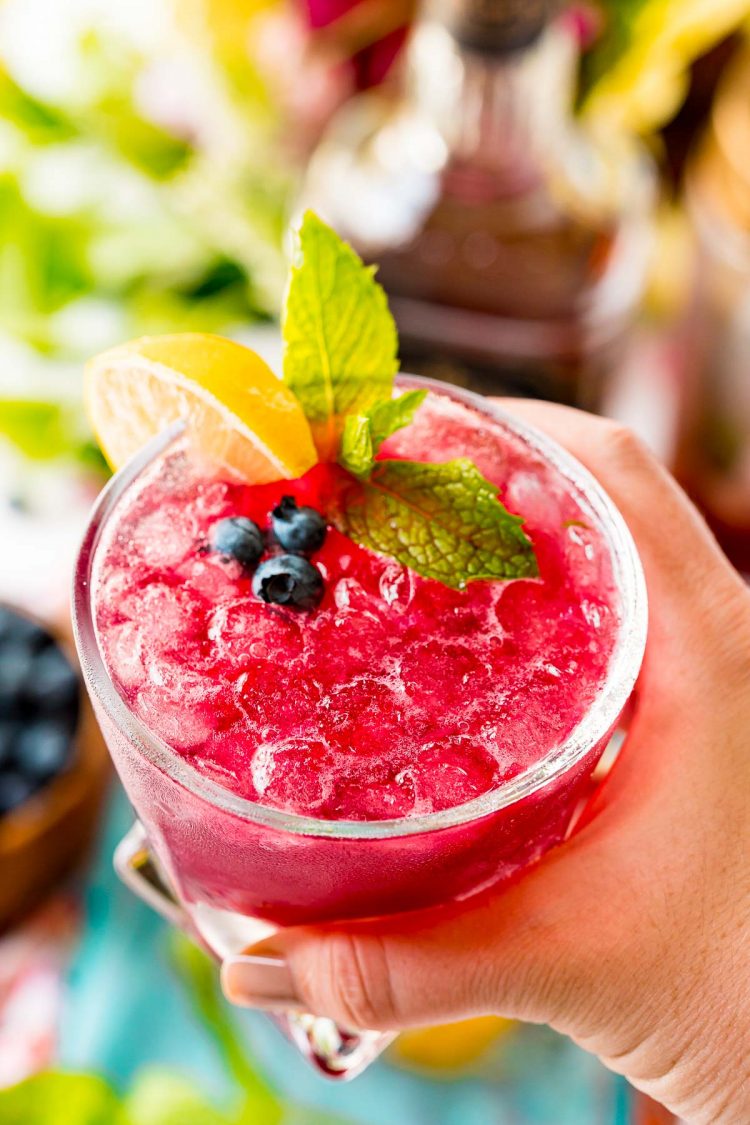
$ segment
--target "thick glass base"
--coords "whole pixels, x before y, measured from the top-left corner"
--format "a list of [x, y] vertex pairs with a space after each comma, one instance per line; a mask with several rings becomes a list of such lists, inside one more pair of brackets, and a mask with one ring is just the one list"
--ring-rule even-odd
[[[172, 925], [180, 929], [202, 946], [219, 961], [238, 953], [275, 932], [275, 927], [268, 922], [198, 904], [186, 904], [180, 901], [151, 851], [144, 827], [137, 821], [115, 850], [114, 865], [118, 876], [130, 889]], [[328, 1078], [342, 1080], [353, 1078], [375, 1060], [394, 1038], [394, 1034], [363, 1030], [351, 1031], [341, 1028], [332, 1020], [303, 1013], [288, 1012], [271, 1017], [313, 1067]]]

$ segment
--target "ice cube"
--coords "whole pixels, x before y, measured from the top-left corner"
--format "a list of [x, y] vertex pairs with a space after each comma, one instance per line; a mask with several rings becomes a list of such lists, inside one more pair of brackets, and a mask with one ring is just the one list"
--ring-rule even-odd
[[106, 635], [106, 653], [112, 677], [118, 686], [126, 689], [135, 687], [145, 679], [145, 671], [143, 661], [143, 645], [140, 625], [132, 621], [126, 621], [124, 624], [111, 626]]
[[386, 604], [390, 606], [397, 604], [408, 607], [413, 599], [415, 586], [415, 575], [413, 571], [396, 563], [385, 567], [379, 581], [379, 592]]
[[195, 552], [200, 540], [199, 524], [188, 506], [183, 507], [166, 502], [154, 510], [145, 514], [135, 523], [131, 530], [130, 549], [134, 555], [148, 565], [167, 569], [178, 565]]
[[251, 766], [251, 773], [254, 786], [263, 797], [265, 803], [284, 809], [296, 810], [302, 807], [313, 813], [324, 811], [334, 792], [335, 768], [335, 755], [325, 741], [299, 737], [261, 745], [255, 752]]
[[402, 769], [397, 776], [384, 781], [352, 779], [340, 779], [337, 786], [335, 810], [337, 818], [357, 820], [379, 820], [405, 817], [414, 811], [415, 799], [414, 781], [410, 771]]
[[[214, 554], [208, 554], [195, 558], [186, 574], [186, 579], [191, 589], [215, 606], [236, 597], [243, 583], [243, 571], [239, 563], [225, 560]], [[244, 582], [246, 588], [249, 584], [246, 578]]]
[[240, 713], [233, 697], [223, 686], [210, 680], [198, 670], [193, 670], [178, 658], [170, 661], [163, 657], [151, 661], [145, 655], [148, 678], [138, 690], [136, 709], [141, 718], [175, 749], [196, 751], [218, 730], [223, 729], [239, 719]]
[[300, 623], [291, 611], [267, 605], [248, 595], [217, 606], [209, 615], [207, 635], [213, 649], [212, 656], [216, 662], [225, 662], [228, 668], [243, 668], [251, 661], [277, 658], [285, 666], [302, 651], [302, 636]]
[[435, 811], [460, 805], [490, 790], [495, 784], [498, 771], [497, 762], [484, 746], [472, 738], [461, 736], [425, 745], [417, 756], [415, 788], [418, 800]]

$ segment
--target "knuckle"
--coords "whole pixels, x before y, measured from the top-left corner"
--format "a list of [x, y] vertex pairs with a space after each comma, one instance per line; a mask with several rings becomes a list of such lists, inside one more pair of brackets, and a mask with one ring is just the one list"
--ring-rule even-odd
[[347, 934], [337, 934], [329, 939], [328, 964], [332, 1004], [337, 1019], [345, 1026], [364, 1029], [384, 1029], [393, 1026], [396, 1016], [385, 948], [382, 940], [374, 936], [356, 938]]
[[653, 467], [656, 463], [655, 459], [649, 449], [636, 433], [628, 427], [615, 421], [606, 420], [601, 423], [600, 432], [600, 440], [604, 454], [613, 463], [624, 470], [630, 471]]

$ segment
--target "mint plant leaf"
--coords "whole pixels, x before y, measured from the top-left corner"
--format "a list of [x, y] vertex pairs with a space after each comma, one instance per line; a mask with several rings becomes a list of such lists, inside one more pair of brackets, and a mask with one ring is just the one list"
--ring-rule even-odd
[[533, 546], [522, 528], [523, 519], [508, 512], [497, 497], [497, 490], [467, 458], [439, 464], [391, 460], [376, 461], [369, 479], [352, 489], [336, 519], [341, 530], [363, 546], [393, 558], [422, 576], [461, 589], [471, 580], [533, 578], [539, 574]]
[[418, 408], [422, 405], [427, 394], [425, 390], [413, 390], [386, 401], [378, 402], [365, 413], [369, 419], [373, 450], [377, 452], [384, 441], [393, 434], [411, 423]]
[[393, 399], [393, 381], [397, 368], [397, 335], [384, 292], [353, 250], [311, 211], [306, 213], [300, 228], [298, 259], [291, 271], [282, 322], [284, 345], [283, 379], [301, 403], [322, 460], [337, 460], [354, 478], [338, 513], [339, 527], [359, 543], [399, 561], [421, 575], [460, 589], [473, 579], [511, 579], [538, 575], [533, 547], [522, 529], [522, 518], [511, 515], [498, 500], [496, 489], [467, 458], [443, 464], [374, 460], [383, 441], [410, 422], [426, 396], [424, 391], [411, 391]]
[[395, 432], [411, 423], [415, 413], [426, 397], [426, 391], [410, 391], [394, 399], [377, 403], [363, 414], [349, 415], [345, 418], [338, 461], [341, 465], [355, 476], [362, 479], [369, 475], [375, 464], [374, 458], [382, 443]]
[[187, 990], [192, 1006], [217, 1048], [225, 1069], [243, 1091], [248, 1120], [266, 1125], [279, 1125], [284, 1115], [284, 1105], [259, 1071], [248, 1052], [217, 987], [215, 964], [206, 953], [178, 931], [174, 931], [170, 944], [171, 959]]
[[344, 424], [338, 461], [341, 465], [356, 477], [363, 478], [369, 476], [374, 464], [374, 453], [370, 420], [367, 415], [347, 415]]
[[361, 413], [381, 399], [389, 400], [397, 366], [397, 334], [384, 292], [374, 279], [374, 268], [365, 266], [355, 252], [312, 212], [306, 212], [300, 229], [298, 262], [292, 267], [282, 320], [284, 346], [283, 379], [299, 400], [311, 425], [321, 459], [335, 459], [344, 414]]
[[138, 1074], [125, 1102], [129, 1121], [134, 1125], [234, 1125], [237, 1115], [228, 1116], [216, 1109], [207, 1101], [190, 1081], [179, 1075], [157, 1067], [152, 1067]]
[[103, 1078], [90, 1074], [45, 1071], [37, 1074], [12, 1087], [0, 1090], [0, 1120], [5, 1125], [133, 1125], [119, 1098]]

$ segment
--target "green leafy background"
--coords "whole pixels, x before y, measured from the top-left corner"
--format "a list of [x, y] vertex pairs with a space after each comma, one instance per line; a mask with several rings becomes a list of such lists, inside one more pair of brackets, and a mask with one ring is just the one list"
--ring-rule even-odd
[[[58, 93], [44, 89], [44, 39], [22, 15], [20, 0], [2, 4], [3, 32], [0, 44], [0, 431], [29, 456], [89, 458], [90, 449], [80, 411], [80, 370], [86, 356], [123, 339], [151, 332], [190, 330], [237, 332], [277, 314], [286, 270], [282, 242], [296, 178], [281, 153], [271, 142], [276, 116], [248, 60], [238, 80], [207, 45], [201, 51], [176, 22], [161, 36], [127, 38], [118, 30], [105, 5], [72, 28], [64, 59], [75, 69], [75, 87]], [[144, 97], [148, 87], [177, 81], [177, 120], [158, 121], [159, 96]], [[50, 1], [30, 0], [40, 24]]]
[[[78, 409], [82, 358], [124, 338], [148, 332], [194, 328], [235, 333], [278, 313], [285, 270], [283, 238], [299, 176], [277, 141], [278, 112], [242, 46], [243, 17], [261, 2], [185, 0], [175, 8], [213, 14], [223, 34], [187, 36], [179, 23], [161, 40], [143, 42], [120, 35], [106, 15], [77, 22], [68, 47], [76, 73], [75, 91], [43, 92], [17, 62], [19, 54], [44, 56], [33, 21], [15, 19], [24, 6], [43, 12], [40, 0], [4, 0], [16, 51], [0, 51], [0, 398], [17, 404], [0, 411], [0, 430], [30, 454], [89, 456], [81, 424], [71, 424], [67, 405]], [[685, 92], [687, 68], [694, 58], [748, 19], [750, 0], [602, 0], [604, 32], [587, 55], [582, 86], [584, 112], [645, 133], [659, 128], [677, 109]], [[166, 63], [196, 76], [196, 89], [182, 100], [202, 107], [175, 122], [159, 120], [142, 91]], [[66, 425], [56, 427], [53, 441], [29, 439], [30, 399], [62, 406]]]
[[[285, 271], [284, 236], [297, 176], [273, 141], [275, 112], [259, 78], [235, 49], [230, 60], [207, 48], [198, 65], [213, 115], [205, 131], [173, 127], [155, 120], [140, 96], [142, 84], [159, 60], [152, 48], [121, 39], [101, 20], [82, 27], [74, 47], [78, 81], [75, 96], [42, 97], [0, 53], [0, 429], [29, 459], [67, 459], [102, 468], [79, 410], [79, 372], [83, 357], [123, 338], [147, 332], [192, 329], [236, 331], [277, 316]], [[285, 1107], [255, 1071], [218, 999], [212, 971], [197, 952], [186, 946], [175, 950], [175, 961], [231, 1077], [235, 1092], [231, 1106], [212, 1106], [184, 1077], [162, 1070], [143, 1071], [129, 1090], [115, 1090], [99, 1077], [78, 1073], [42, 1075], [0, 1094], [0, 1120], [5, 1125], [209, 1125], [224, 1123], [296, 1121], [309, 1125], [317, 1119], [302, 1107]], [[661, 127], [681, 104], [688, 65], [718, 40], [747, 21], [750, 4], [734, 0], [606, 0], [606, 31], [586, 59], [582, 89], [582, 111], [648, 134]], [[64, 198], [54, 198], [53, 186], [64, 183]]]

